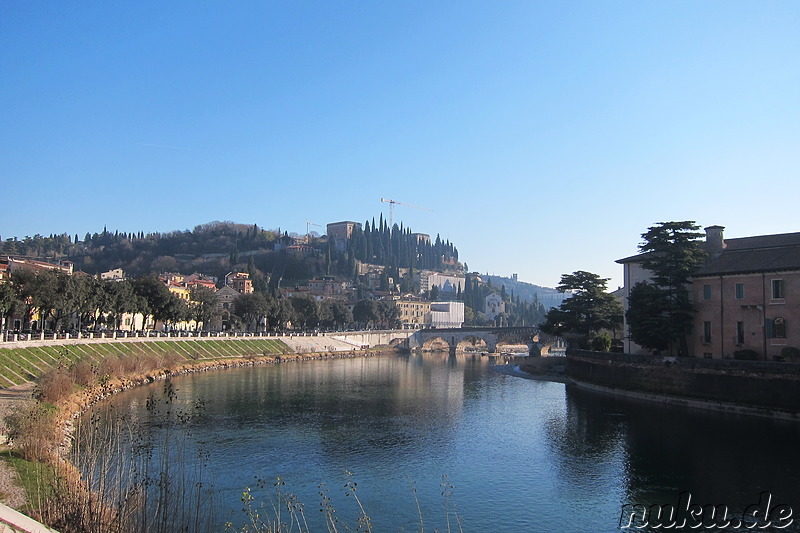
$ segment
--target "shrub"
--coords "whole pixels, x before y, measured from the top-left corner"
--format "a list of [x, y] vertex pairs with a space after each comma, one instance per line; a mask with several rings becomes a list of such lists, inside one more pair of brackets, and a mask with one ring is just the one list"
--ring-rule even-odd
[[99, 374], [102, 376], [106, 376], [112, 378], [120, 377], [122, 373], [123, 367], [122, 363], [120, 359], [114, 356], [111, 356], [106, 358], [101, 362], [99, 370]]
[[57, 426], [54, 421], [55, 415], [55, 408], [38, 402], [29, 402], [5, 417], [5, 423], [8, 429], [8, 437], [25, 460], [43, 462], [50, 458], [51, 451], [55, 448], [58, 438]]
[[758, 352], [754, 350], [750, 349], [742, 349], [734, 352], [733, 355], [734, 359], [739, 360], [758, 360], [759, 356]]
[[591, 348], [593, 351], [608, 352], [611, 350], [612, 340], [610, 336], [606, 331], [600, 334], [593, 337], [590, 342], [591, 344]]
[[62, 368], [58, 368], [49, 371], [38, 380], [34, 393], [34, 397], [44, 402], [54, 404], [72, 393], [74, 386], [74, 382], [69, 372]]
[[800, 348], [794, 347], [787, 347], [782, 348], [781, 352], [781, 356], [785, 361], [789, 361], [794, 362], [800, 361]]
[[96, 376], [96, 370], [88, 361], [80, 361], [72, 366], [69, 373], [74, 383], [84, 387], [93, 384]]

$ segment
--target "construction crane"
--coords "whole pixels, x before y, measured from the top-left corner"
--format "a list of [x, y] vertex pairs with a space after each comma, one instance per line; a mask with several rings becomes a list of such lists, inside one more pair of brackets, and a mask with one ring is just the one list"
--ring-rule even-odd
[[424, 207], [420, 207], [408, 204], [390, 199], [382, 198], [379, 200], [383, 203], [390, 203], [389, 216], [389, 228], [393, 228], [393, 208], [395, 204], [413, 208], [426, 211], [432, 211], [429, 209]]
[[310, 232], [309, 230], [312, 225], [314, 226], [321, 227], [321, 225], [312, 222], [308, 220], [306, 220], [307, 229], [306, 240], [306, 244], [310, 244]]

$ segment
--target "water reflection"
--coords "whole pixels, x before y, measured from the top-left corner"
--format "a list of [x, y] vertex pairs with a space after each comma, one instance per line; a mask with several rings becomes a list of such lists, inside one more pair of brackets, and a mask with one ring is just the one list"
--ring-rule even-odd
[[[615, 398], [568, 387], [566, 418], [550, 426], [551, 442], [561, 458], [565, 475], [582, 475], [575, 467], [584, 463], [573, 459], [593, 457], [599, 465], [615, 454], [625, 470], [619, 474], [625, 481], [625, 502], [651, 504], [677, 504], [680, 492], [689, 491], [695, 503], [727, 506], [738, 515], [749, 505], [759, 503], [759, 493], [768, 491], [780, 502], [800, 511], [800, 460], [798, 456], [800, 429], [797, 425], [775, 420], [731, 415]], [[800, 528], [791, 527], [782, 531], [796, 531]]]
[[[256, 476], [271, 480], [280, 475], [309, 511], [317, 509], [321, 482], [328, 488], [340, 515], [353, 517], [351, 502], [340, 493], [348, 471], [353, 472], [377, 531], [418, 531], [420, 524], [411, 487], [415, 486], [428, 530], [446, 529], [444, 504], [453, 504], [467, 531], [617, 531], [621, 507], [625, 502], [663, 503], [676, 501], [680, 491], [693, 491], [696, 500], [742, 507], [757, 502], [759, 492], [768, 489], [800, 510], [800, 502], [794, 502], [800, 482], [800, 462], [796, 458], [798, 427], [765, 420], [723, 416], [614, 399], [551, 383], [528, 380], [491, 372], [489, 358], [474, 354], [451, 355], [426, 353], [343, 360], [295, 363], [194, 375], [174, 379], [177, 404], [187, 408], [204, 398], [203, 415], [190, 421], [191, 438], [206, 443], [207, 463], [219, 497], [222, 521], [238, 517], [241, 492]], [[113, 399], [134, 418], [147, 419], [142, 407], [152, 389], [141, 388]], [[454, 486], [450, 503], [443, 500], [442, 475]]]

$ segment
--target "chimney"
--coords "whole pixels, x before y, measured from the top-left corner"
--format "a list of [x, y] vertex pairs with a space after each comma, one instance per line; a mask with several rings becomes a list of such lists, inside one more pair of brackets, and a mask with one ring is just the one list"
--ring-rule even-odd
[[705, 248], [708, 253], [714, 255], [722, 253], [724, 246], [724, 240], [723, 235], [724, 227], [715, 225], [716, 226], [709, 226], [705, 228], [706, 238]]

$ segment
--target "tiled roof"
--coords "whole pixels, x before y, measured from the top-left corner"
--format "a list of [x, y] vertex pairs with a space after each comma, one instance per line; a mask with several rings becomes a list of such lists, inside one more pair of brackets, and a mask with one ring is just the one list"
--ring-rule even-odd
[[644, 257], [648, 255], [649, 254], [639, 254], [629, 257], [616, 260], [615, 262], [621, 264], [632, 262], [635, 263], [641, 262], [641, 261]]
[[[694, 275], [698, 277], [725, 274], [730, 274], [795, 270], [800, 270], [800, 232], [727, 239], [724, 240], [724, 251], [716, 256], [712, 254], [707, 263]], [[648, 254], [640, 254], [615, 261], [621, 264], [632, 262], [639, 263]]]
[[694, 275], [698, 277], [721, 274], [748, 273], [770, 271], [780, 271], [800, 269], [800, 243], [792, 245], [784, 246], [746, 248], [727, 247], [718, 257], [712, 259]]
[[800, 246], [800, 232], [796, 233], [790, 233], [750, 237], [729, 239], [725, 239], [725, 252], [735, 250], [795, 246]]

